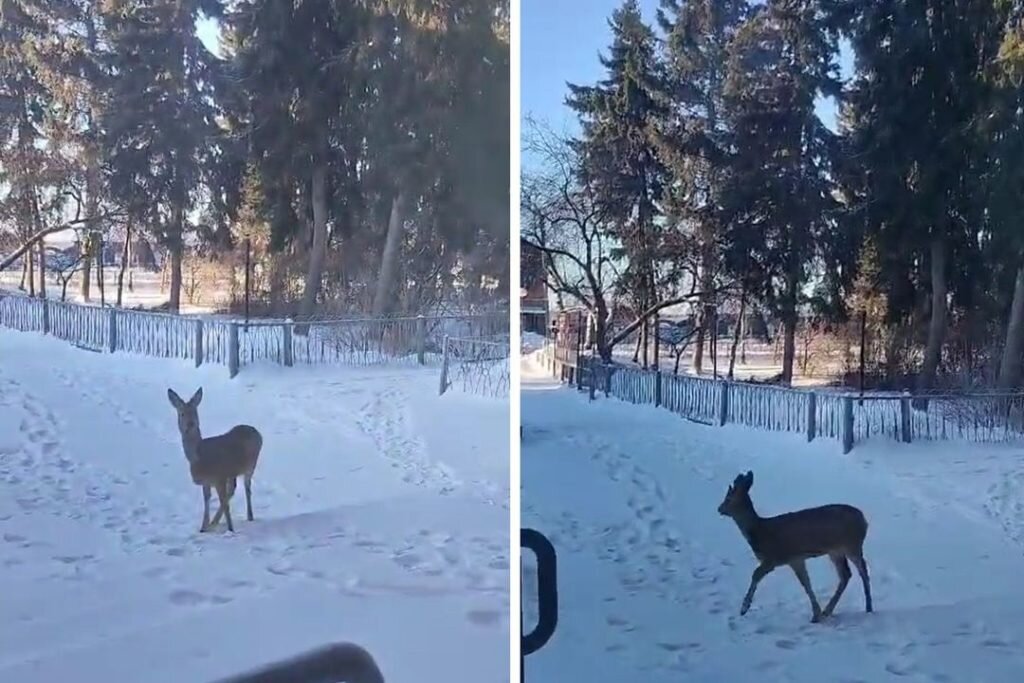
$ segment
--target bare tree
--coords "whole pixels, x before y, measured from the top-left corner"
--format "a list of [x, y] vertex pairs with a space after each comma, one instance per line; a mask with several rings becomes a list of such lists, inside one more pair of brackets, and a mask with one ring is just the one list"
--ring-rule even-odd
[[549, 129], [529, 120], [524, 150], [538, 161], [537, 169], [525, 173], [522, 182], [521, 216], [522, 238], [543, 253], [548, 285], [560, 298], [574, 300], [593, 315], [595, 345], [602, 359], [610, 362], [612, 349], [609, 338], [610, 302], [619, 274], [611, 255], [605, 215], [591, 185], [581, 181], [577, 172], [582, 162], [579, 154], [567, 138], [556, 134]]
[[557, 134], [547, 127], [528, 119], [523, 151], [531, 157], [531, 170], [523, 176], [521, 208], [522, 238], [544, 254], [548, 286], [559, 298], [576, 301], [593, 315], [594, 343], [602, 359], [610, 361], [614, 347], [629, 337], [663, 309], [696, 301], [703, 297], [730, 288], [728, 283], [715, 283], [711, 292], [700, 292], [698, 275], [699, 254], [681, 232], [666, 239], [660, 250], [661, 267], [655, 263], [659, 299], [638, 310], [633, 321], [612, 335], [610, 328], [611, 313], [617, 301], [630, 297], [628, 266], [611, 231], [614, 212], [603, 204], [603, 199], [581, 171], [583, 162], [578, 148], [568, 136]]
[[85, 253], [81, 248], [74, 255], [50, 248], [49, 269], [54, 275], [61, 288], [61, 301], [66, 301], [67, 288], [75, 275], [82, 270]]

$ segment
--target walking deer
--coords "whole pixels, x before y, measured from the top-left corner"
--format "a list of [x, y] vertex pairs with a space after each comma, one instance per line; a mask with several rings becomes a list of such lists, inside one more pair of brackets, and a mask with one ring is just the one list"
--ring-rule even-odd
[[[194, 483], [202, 487], [204, 502], [203, 520], [199, 531], [204, 532], [217, 525], [223, 514], [229, 531], [234, 531], [229, 502], [235, 491], [238, 476], [244, 476], [248, 521], [254, 521], [251, 499], [251, 483], [262, 445], [262, 436], [254, 427], [247, 425], [237, 425], [224, 434], [206, 438], [202, 437], [197, 409], [202, 399], [203, 392], [201, 386], [188, 402], [184, 401], [172, 389], [168, 389], [168, 397], [178, 416], [178, 424], [185, 456], [189, 463], [191, 476]], [[209, 516], [211, 489], [218, 491], [219, 507], [212, 521]]]
[[[748, 494], [753, 482], [753, 473], [749, 471], [744, 475], [738, 475], [728, 490], [718, 509], [720, 514], [733, 519], [759, 561], [754, 571], [740, 611], [741, 616], [749, 610], [757, 585], [768, 574], [782, 565], [790, 565], [811, 603], [813, 624], [832, 614], [852, 575], [847, 559], [854, 564], [862, 581], [867, 612], [873, 612], [868, 569], [863, 553], [868, 524], [862, 511], [850, 505], [835, 504], [801, 510], [772, 517], [759, 517]], [[822, 610], [812, 589], [805, 560], [828, 554], [840, 578], [835, 593]]]

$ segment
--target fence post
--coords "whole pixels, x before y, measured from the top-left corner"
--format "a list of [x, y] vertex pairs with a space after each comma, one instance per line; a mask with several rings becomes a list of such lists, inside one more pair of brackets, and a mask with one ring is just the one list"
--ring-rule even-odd
[[589, 400], [591, 401], [595, 400], [597, 377], [597, 363], [592, 362], [590, 369], [589, 394]]
[[606, 399], [610, 396], [611, 387], [612, 375], [614, 371], [614, 367], [610, 364], [605, 364], [605, 376], [604, 389]]
[[204, 361], [204, 347], [203, 343], [204, 331], [203, 319], [196, 319], [195, 335], [194, 340], [194, 346], [195, 366], [200, 367]]
[[662, 404], [662, 375], [661, 375], [660, 367], [655, 371], [654, 378], [655, 384], [654, 391], [655, 407], [660, 407]]
[[108, 331], [109, 353], [115, 353], [117, 349], [117, 309], [112, 306], [109, 310], [109, 329]]
[[50, 334], [50, 318], [49, 303], [48, 299], [43, 298], [42, 303], [43, 334]]
[[843, 453], [847, 454], [853, 449], [854, 441], [854, 399], [852, 395], [847, 394], [842, 397], [843, 403], [843, 422], [842, 429]]
[[901, 440], [905, 443], [911, 443], [912, 439], [911, 408], [911, 398], [908, 393], [904, 393], [900, 400], [901, 426]]
[[720, 385], [720, 392], [719, 411], [718, 422], [719, 426], [724, 426], [727, 422], [729, 411], [730, 386], [728, 381], [722, 381]]
[[238, 375], [240, 364], [239, 327], [236, 321], [229, 322], [229, 376], [233, 378]]
[[817, 432], [817, 426], [816, 422], [817, 414], [816, 409], [817, 395], [814, 391], [807, 394], [808, 399], [807, 406], [807, 439], [809, 443], [816, 438]]
[[449, 360], [448, 337], [446, 334], [443, 342], [442, 361], [442, 365], [440, 377], [440, 382], [439, 395], [443, 395], [447, 388], [448, 358]]
[[294, 363], [293, 334], [293, 328], [290, 321], [286, 321], [282, 326], [283, 352], [283, 362], [286, 367], [292, 367]]
[[416, 340], [417, 357], [419, 365], [425, 365], [426, 334], [426, 319], [421, 313], [417, 317]]

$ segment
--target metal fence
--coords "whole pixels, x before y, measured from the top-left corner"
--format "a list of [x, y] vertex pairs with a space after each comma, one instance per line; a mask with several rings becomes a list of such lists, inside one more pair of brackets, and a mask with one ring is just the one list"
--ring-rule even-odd
[[388, 363], [429, 364], [441, 361], [445, 337], [492, 338], [500, 334], [508, 335], [510, 317], [507, 311], [479, 314], [335, 320], [301, 323], [289, 320], [238, 321], [75, 304], [0, 293], [0, 327], [50, 335], [89, 350], [112, 353], [121, 352], [194, 361], [196, 366], [211, 363], [227, 366], [233, 378], [243, 366], [264, 362], [288, 366], [329, 364], [346, 365], [367, 365]]
[[442, 395], [452, 387], [456, 387], [466, 393], [497, 398], [508, 398], [510, 383], [510, 355], [511, 345], [509, 336], [501, 336], [495, 338], [487, 339], [456, 337], [447, 337], [442, 344], [442, 362], [439, 393]]
[[879, 437], [907, 443], [917, 440], [959, 440], [973, 442], [1024, 441], [1024, 392], [957, 394], [914, 396], [909, 394], [867, 395], [820, 390], [799, 389], [680, 375], [602, 364], [598, 359], [581, 357], [576, 365], [569, 366], [567, 355], [548, 347], [543, 355], [553, 375], [595, 395], [599, 393], [636, 404], [647, 404], [665, 408], [687, 419], [711, 425], [737, 424], [763, 430], [805, 434], [808, 441], [823, 437], [841, 441], [844, 453], [849, 452], [856, 443]]

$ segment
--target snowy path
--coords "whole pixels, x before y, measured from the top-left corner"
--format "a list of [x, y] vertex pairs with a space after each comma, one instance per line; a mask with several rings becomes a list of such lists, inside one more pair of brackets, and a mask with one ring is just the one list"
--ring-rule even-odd
[[[523, 366], [523, 523], [549, 535], [559, 553], [560, 620], [556, 634], [544, 649], [526, 660], [527, 677], [534, 680], [736, 681], [768, 676], [773, 681], [849, 683], [900, 680], [923, 682], [1016, 681], [1024, 667], [1024, 538], [1024, 491], [1020, 487], [1024, 448], [973, 449], [927, 446], [862, 446], [845, 458], [831, 441], [806, 444], [798, 438], [692, 424], [662, 411], [600, 399], [589, 406], [584, 395], [552, 386], [529, 358]], [[865, 509], [870, 525], [866, 546], [876, 611], [865, 615], [862, 588], [854, 576], [832, 620], [812, 626], [807, 600], [791, 572], [780, 569], [762, 581], [750, 613], [740, 618], [737, 611], [756, 562], [732, 521], [719, 516], [716, 509], [734, 475], [749, 469], [756, 473], [751, 496], [763, 516], [829, 502], [848, 502]], [[836, 576], [827, 559], [810, 562], [812, 582], [823, 603], [835, 588]], [[526, 571], [524, 593], [530, 594], [531, 571]]]
[[[436, 370], [252, 368], [231, 381], [222, 367], [194, 369], [183, 363], [91, 354], [39, 336], [0, 332], [0, 680], [37, 681], [72, 680], [205, 681], [340, 639], [362, 643], [377, 657], [389, 681], [416, 681], [428, 669], [445, 681], [508, 680], [508, 403], [455, 395], [436, 397]], [[233, 502], [236, 533], [197, 534], [202, 511], [201, 491], [190, 482], [166, 388], [188, 396], [201, 384], [205, 389], [200, 414], [205, 434], [218, 433], [241, 421], [258, 426], [266, 439], [253, 487], [255, 522], [246, 522], [241, 487]]]

